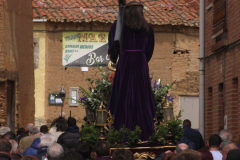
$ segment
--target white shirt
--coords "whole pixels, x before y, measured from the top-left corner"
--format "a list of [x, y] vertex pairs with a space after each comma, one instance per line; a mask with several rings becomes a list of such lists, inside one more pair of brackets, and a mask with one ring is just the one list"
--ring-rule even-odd
[[222, 160], [222, 156], [223, 157], [221, 153], [218, 151], [210, 151], [213, 157], [213, 160]]

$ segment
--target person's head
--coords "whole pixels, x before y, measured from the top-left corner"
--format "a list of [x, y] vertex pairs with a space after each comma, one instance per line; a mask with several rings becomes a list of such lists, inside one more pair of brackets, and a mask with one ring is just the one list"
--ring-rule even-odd
[[200, 152], [202, 156], [202, 160], [213, 160], [213, 157], [210, 151], [206, 148], [202, 148], [197, 151]]
[[220, 146], [222, 142], [222, 140], [220, 136], [216, 134], [214, 134], [210, 136], [208, 143], [210, 150], [212, 148], [216, 148], [216, 149], [220, 148]]
[[226, 160], [239, 160], [240, 158], [240, 150], [236, 149], [232, 149], [234, 150], [231, 150], [228, 152]]
[[8, 140], [11, 139], [16, 140], [16, 136], [14, 132], [10, 131], [6, 133], [1, 137]]
[[32, 123], [28, 123], [26, 127], [26, 130], [29, 131], [29, 127], [33, 127], [35, 125]]
[[48, 160], [55, 159], [55, 160], [59, 159], [60, 160], [62, 157], [64, 153], [63, 147], [59, 144], [57, 143], [56, 143], [52, 144], [52, 145], [48, 147], [47, 152], [47, 156]]
[[143, 13], [143, 8], [144, 6], [140, 3], [138, 3], [134, 1], [132, 1], [127, 4], [124, 11], [124, 17], [125, 25], [129, 27], [132, 30], [136, 31], [145, 30], [148, 34], [151, 30], [149, 29], [151, 29], [149, 25], [145, 19]]
[[173, 159], [174, 160], [201, 160], [201, 154], [198, 152], [194, 150], [188, 149], [184, 151], [183, 152], [176, 155]]
[[229, 130], [223, 129], [225, 130], [221, 130], [219, 135], [221, 138], [223, 143], [224, 142], [231, 142], [232, 140], [232, 134]]
[[63, 131], [63, 132], [67, 130], [67, 120], [63, 117], [59, 117], [55, 119], [51, 125], [51, 127], [56, 127], [56, 130], [59, 131]]
[[185, 150], [189, 148], [189, 146], [187, 144], [183, 143], [179, 143], [176, 148], [176, 153], [180, 153]]
[[72, 117], [69, 117], [67, 123], [68, 123], [68, 127], [75, 126], [76, 124], [76, 119]]
[[40, 132], [44, 133], [44, 134], [48, 133], [48, 126], [46, 125], [42, 125], [40, 128]]
[[134, 157], [131, 151], [124, 149], [118, 149], [114, 151], [112, 155], [112, 160], [134, 160]]
[[12, 146], [10, 142], [8, 140], [4, 139], [0, 139], [0, 152], [6, 154], [10, 156], [12, 152]]
[[185, 119], [183, 122], [183, 127], [191, 127], [191, 121], [189, 119]]
[[18, 154], [18, 143], [14, 140], [10, 139], [9, 142], [11, 143], [12, 147], [11, 151], [12, 149], [12, 153]]
[[28, 126], [28, 130], [30, 134], [35, 134], [39, 133], [39, 129], [38, 128], [34, 126], [30, 126], [29, 128]]
[[[65, 119], [65, 112], [60, 112], [59, 115], [59, 117], [64, 117]], [[62, 114], [61, 115], [61, 113], [62, 113]]]
[[27, 155], [25, 156], [20, 160], [40, 160], [38, 158], [34, 156]]
[[0, 136], [2, 136], [6, 133], [12, 130], [8, 127], [1, 127], [0, 130]]
[[109, 156], [110, 152], [110, 148], [108, 142], [104, 141], [98, 141], [95, 148], [96, 148], [96, 155], [99, 157], [105, 156]]
[[84, 143], [80, 141], [77, 146], [76, 151], [78, 153], [85, 159], [88, 159], [90, 157], [91, 151], [91, 147], [88, 145], [90, 144]]
[[163, 156], [161, 160], [173, 160], [173, 158], [178, 154], [171, 152], [167, 153], [167, 154]]
[[19, 136], [25, 134], [26, 130], [23, 128], [19, 128], [17, 131], [17, 136]]
[[45, 134], [40, 137], [40, 142], [39, 147], [48, 146], [49, 146], [55, 143], [55, 137], [53, 135], [49, 134]]
[[65, 154], [64, 155], [61, 160], [83, 160], [82, 156], [78, 153], [76, 152], [70, 152], [72, 151], [69, 152]]
[[226, 160], [227, 155], [229, 151], [234, 149], [238, 149], [238, 147], [233, 143], [229, 143], [231, 144], [226, 145], [222, 150], [223, 159], [221, 160]]

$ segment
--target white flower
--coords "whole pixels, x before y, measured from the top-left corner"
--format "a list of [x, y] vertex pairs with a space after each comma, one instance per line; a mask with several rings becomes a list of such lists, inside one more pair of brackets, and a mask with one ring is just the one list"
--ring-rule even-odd
[[159, 85], [161, 84], [161, 79], [159, 79], [156, 84]]
[[92, 89], [92, 92], [94, 92], [94, 89]]
[[89, 103], [91, 100], [91, 98], [88, 98]]
[[105, 84], [105, 79], [103, 79], [103, 84]]

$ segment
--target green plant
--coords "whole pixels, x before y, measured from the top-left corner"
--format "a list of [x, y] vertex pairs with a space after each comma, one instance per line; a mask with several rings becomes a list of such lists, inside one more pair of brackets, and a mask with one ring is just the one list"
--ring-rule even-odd
[[85, 141], [83, 142], [89, 144], [93, 149], [95, 145], [98, 141], [98, 138], [100, 135], [99, 129], [93, 124], [92, 123], [90, 124], [85, 123], [83, 128], [82, 131], [82, 140]]
[[130, 131], [128, 134], [127, 139], [128, 137], [128, 143], [130, 147], [132, 147], [136, 146], [140, 138], [140, 133], [141, 135], [142, 131], [139, 126], [136, 126], [135, 130], [134, 131]]
[[109, 143], [110, 147], [117, 147], [115, 146], [119, 143], [122, 143], [122, 145], [124, 141], [128, 132], [128, 129], [123, 125], [121, 129], [119, 131], [115, 130], [113, 127], [110, 127], [108, 134], [106, 131], [105, 133], [108, 143]]
[[110, 81], [108, 81], [107, 76], [102, 70], [102, 67], [99, 67], [99, 66], [96, 60], [94, 59], [97, 66], [100, 74], [102, 78], [98, 79], [100, 78], [94, 80], [90, 78], [88, 78], [85, 80], [89, 82], [90, 86], [88, 89], [88, 90], [84, 88], [81, 86], [79, 86], [79, 89], [82, 95], [80, 98], [81, 99], [77, 99], [67, 98], [69, 99], [77, 101], [77, 102], [82, 104], [82, 106], [89, 110], [93, 112], [95, 112], [96, 108], [103, 102], [103, 105], [105, 105], [107, 109], [110, 97], [112, 87]]
[[159, 124], [161, 125], [157, 125], [156, 129], [156, 133], [153, 133], [149, 138], [149, 143], [153, 144], [154, 146], [159, 140], [165, 144], [166, 143], [165, 139], [168, 132], [168, 128], [167, 124]]
[[159, 134], [155, 133], [153, 133], [149, 138], [149, 143], [154, 145], [158, 142], [160, 137]]
[[167, 122], [168, 127], [170, 128], [172, 133], [174, 137], [174, 142], [177, 144], [180, 140], [183, 135], [183, 130], [181, 126], [182, 122], [181, 118], [180, 120], [181, 114], [181, 110], [180, 110], [178, 115], [174, 117], [174, 119]]
[[158, 82], [156, 81], [154, 82], [152, 86], [152, 90], [154, 97], [156, 113], [158, 124], [160, 124], [164, 118], [163, 115], [163, 108], [167, 100], [168, 100], [172, 102], [173, 100], [173, 98], [169, 95], [168, 97], [168, 93], [169, 89], [173, 89], [173, 87], [172, 87], [176, 80], [174, 81], [169, 85], [170, 84], [163, 85], [162, 86], [161, 81], [159, 78]]

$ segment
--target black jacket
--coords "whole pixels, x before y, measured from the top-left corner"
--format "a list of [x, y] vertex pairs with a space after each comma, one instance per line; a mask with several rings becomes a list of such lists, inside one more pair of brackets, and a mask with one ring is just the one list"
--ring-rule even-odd
[[23, 158], [23, 156], [19, 154], [12, 153], [11, 156], [11, 160], [21, 160], [19, 159]]
[[197, 150], [201, 148], [205, 147], [203, 139], [201, 134], [199, 134], [201, 133], [197, 131], [193, 129], [192, 129], [189, 127], [183, 127], [183, 136], [190, 140], [191, 141], [195, 144], [195, 149]]
[[61, 144], [63, 146], [64, 152], [65, 153], [70, 152], [68, 151], [72, 151], [75, 152], [78, 144], [80, 140], [78, 139], [80, 139], [80, 135], [79, 128], [76, 126], [70, 126], [72, 127], [68, 127], [67, 131], [60, 135], [57, 141], [57, 143]]
[[44, 147], [40, 147], [37, 152], [37, 155], [34, 157], [36, 157], [40, 160], [42, 160], [43, 155], [45, 157], [46, 157], [48, 146], [42, 146]]
[[11, 160], [10, 156], [6, 154], [2, 153], [0, 153], [0, 160]]

